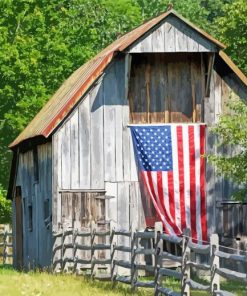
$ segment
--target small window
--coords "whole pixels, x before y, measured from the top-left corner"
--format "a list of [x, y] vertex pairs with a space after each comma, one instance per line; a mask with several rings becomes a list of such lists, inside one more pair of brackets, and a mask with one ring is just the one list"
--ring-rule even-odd
[[38, 154], [37, 147], [36, 145], [33, 149], [33, 155], [34, 171], [34, 181], [37, 182], [39, 181], [39, 173], [38, 158]]
[[32, 232], [33, 230], [33, 209], [32, 204], [29, 204], [28, 206], [28, 210], [29, 224], [29, 231]]
[[49, 199], [45, 199], [44, 202], [43, 206], [44, 222], [46, 227], [48, 227], [51, 221], [50, 210]]

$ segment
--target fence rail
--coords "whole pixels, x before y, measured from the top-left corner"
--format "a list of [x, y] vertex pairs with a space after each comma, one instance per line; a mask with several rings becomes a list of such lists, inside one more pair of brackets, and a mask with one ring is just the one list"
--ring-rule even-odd
[[0, 225], [0, 262], [3, 264], [12, 264], [13, 260], [13, 252], [12, 235], [12, 231], [9, 225]]
[[[220, 277], [247, 283], [247, 274], [220, 267], [220, 259], [222, 258], [247, 264], [247, 255], [233, 254], [225, 252], [219, 250], [219, 242], [218, 235], [213, 234], [210, 239], [210, 243], [204, 244], [195, 244], [191, 239], [188, 232], [180, 238], [163, 233], [163, 229], [161, 223], [156, 223], [155, 230], [151, 231], [138, 231], [115, 229], [109, 229], [99, 230], [93, 227], [84, 231], [72, 230], [54, 233], [53, 264], [54, 271], [70, 271], [79, 273], [83, 272], [96, 279], [111, 280], [113, 285], [117, 282], [129, 284], [133, 290], [139, 287], [153, 288], [155, 295], [185, 295], [190, 296], [190, 290], [207, 291], [209, 295], [226, 295], [231, 296], [234, 294], [220, 289]], [[192, 270], [200, 270], [206, 272], [210, 280], [208, 285], [195, 281], [192, 276]], [[166, 287], [164, 280], [168, 277], [172, 277], [180, 281], [181, 292], [176, 292]], [[178, 252], [172, 255], [166, 248], [167, 244], [176, 244]], [[195, 260], [195, 254], [200, 254], [208, 258], [207, 262], [199, 262]], [[153, 280], [147, 282], [140, 276], [145, 274], [153, 276]], [[169, 268], [172, 264], [173, 268]]]

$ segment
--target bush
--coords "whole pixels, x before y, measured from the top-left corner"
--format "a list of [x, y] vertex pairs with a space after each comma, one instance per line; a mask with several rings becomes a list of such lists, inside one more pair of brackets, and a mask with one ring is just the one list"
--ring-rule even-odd
[[11, 205], [11, 201], [6, 199], [6, 193], [7, 195], [6, 189], [5, 191], [0, 183], [0, 224], [7, 224], [11, 223], [11, 213], [12, 209]]

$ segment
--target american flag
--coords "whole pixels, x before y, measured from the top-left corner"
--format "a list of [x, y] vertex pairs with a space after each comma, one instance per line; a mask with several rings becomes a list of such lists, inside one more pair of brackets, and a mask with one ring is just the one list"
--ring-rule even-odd
[[172, 235], [180, 235], [186, 228], [190, 229], [192, 238], [194, 242], [203, 241], [207, 241], [207, 226], [206, 207], [205, 184], [205, 160], [203, 156], [205, 153], [205, 134], [206, 126], [202, 124], [165, 124], [163, 125], [141, 125], [131, 126], [131, 131], [136, 159], [139, 169], [140, 181], [143, 182], [145, 187], [157, 213], [164, 226], [164, 231]]

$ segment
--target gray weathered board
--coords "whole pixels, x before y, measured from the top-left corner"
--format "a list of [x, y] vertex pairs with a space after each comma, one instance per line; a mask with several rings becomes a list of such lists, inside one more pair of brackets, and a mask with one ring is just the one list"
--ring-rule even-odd
[[200, 34], [184, 23], [175, 16], [168, 16], [164, 21], [164, 22], [145, 34], [141, 39], [136, 41], [133, 45], [130, 46], [129, 52], [131, 53], [150, 52], [157, 52], [161, 53], [166, 52], [213, 52], [217, 51], [217, 46], [215, 45]]
[[[24, 267], [28, 267], [45, 266], [49, 266], [51, 262], [52, 235], [51, 234], [52, 227], [51, 223], [51, 214], [52, 204], [51, 200], [52, 196], [52, 147], [51, 143], [48, 143], [38, 146], [38, 180], [34, 180], [34, 164], [33, 151], [31, 150], [25, 153], [20, 154], [16, 184], [16, 186], [21, 186], [21, 195], [23, 200], [22, 204], [23, 216], [23, 261]], [[43, 209], [47, 206], [48, 213]], [[32, 223], [32, 229], [30, 227]]]

